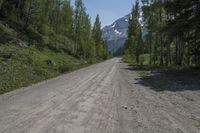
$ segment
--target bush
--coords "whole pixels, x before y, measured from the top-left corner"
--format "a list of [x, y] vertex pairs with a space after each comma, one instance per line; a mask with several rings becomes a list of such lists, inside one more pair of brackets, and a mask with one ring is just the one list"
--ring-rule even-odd
[[49, 49], [53, 50], [51, 51], [59, 52], [63, 52], [67, 53], [71, 55], [74, 55], [73, 51], [72, 53], [73, 50], [74, 42], [72, 41], [68, 38], [64, 36], [58, 35], [51, 35], [49, 44], [46, 45], [50, 48]]
[[5, 25], [1, 23], [3, 22], [0, 22], [0, 36], [6, 34], [8, 34], [12, 36], [16, 36], [16, 33], [13, 29], [9, 28], [9, 26], [5, 24]]
[[62, 73], [66, 73], [66, 72], [70, 71], [70, 69], [68, 65], [66, 64], [64, 65], [63, 65], [59, 67], [59, 72]]
[[133, 65], [137, 64], [136, 61], [136, 60], [135, 56], [128, 54], [127, 54], [123, 57], [123, 61], [127, 63], [129, 63]]
[[38, 32], [33, 30], [32, 28], [28, 28], [26, 31], [26, 34], [29, 39], [29, 41], [40, 44], [41, 46], [41, 44], [43, 41], [42, 42], [43, 38], [42, 40], [42, 35], [38, 33]]
[[142, 54], [142, 56], [141, 54], [139, 58], [140, 62], [140, 65], [148, 65], [150, 61], [150, 55], [148, 54]]

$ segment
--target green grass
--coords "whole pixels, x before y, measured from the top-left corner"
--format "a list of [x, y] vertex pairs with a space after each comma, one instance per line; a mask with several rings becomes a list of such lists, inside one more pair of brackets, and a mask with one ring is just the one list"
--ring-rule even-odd
[[150, 59], [150, 58], [149, 54], [142, 54], [144, 55], [140, 55], [139, 59], [139, 63], [136, 62], [136, 60], [135, 56], [131, 55], [124, 55], [122, 60], [127, 63], [131, 64], [132, 65], [142, 65], [140, 66], [144, 65], [147, 66], [145, 65], [149, 65]]
[[150, 61], [149, 54], [142, 54], [144, 55], [140, 55], [140, 63], [137, 64], [134, 56], [128, 55], [124, 55], [122, 59], [123, 61], [127, 63], [131, 66], [132, 66], [134, 70], [138, 72], [138, 74], [142, 77], [148, 77], [148, 75], [149, 75], [151, 71], [164, 71], [162, 72], [166, 71], [167, 72], [172, 71], [178, 73], [192, 73], [197, 71], [198, 69], [199, 71], [199, 67], [191, 66], [173, 66], [175, 65], [167, 66], [159, 66], [158, 64], [154, 65], [150, 65], [149, 63]]
[[[3, 43], [2, 45], [0, 41], [0, 94], [2, 94], [19, 88], [28, 86], [35, 83], [51, 78], [55, 77], [62, 74], [76, 70], [94, 63], [100, 62], [101, 61], [96, 59], [92, 59], [84, 60], [73, 56], [73, 53], [70, 52], [69, 47], [74, 45], [72, 41], [66, 37], [61, 36], [54, 34], [50, 38], [40, 34], [31, 29], [27, 34], [23, 34], [11, 28], [6, 24], [0, 21], [0, 37], [4, 38], [9, 36], [13, 39]], [[35, 43], [38, 38], [43, 40]]]
[[3, 24], [0, 20], [0, 36], [6, 34], [13, 35], [11, 36], [15, 36], [18, 34], [11, 28], [9, 28], [9, 26], [5, 24], [4, 26]]
[[127, 55], [123, 56], [122, 60], [127, 63], [131, 66], [132, 66], [134, 70], [138, 72], [139, 76], [144, 77], [146, 77], [149, 73], [154, 67], [149, 65], [148, 66], [149, 62], [150, 58], [149, 60], [149, 54], [144, 54], [139, 57], [140, 61], [141, 62], [137, 63], [135, 57], [130, 55]]
[[141, 77], [145, 77], [150, 73], [147, 71], [138, 71], [138, 73]]
[[1, 46], [0, 47], [0, 94], [1, 94], [14, 90], [18, 88], [27, 86], [38, 82], [43, 80], [57, 76], [61, 74], [69, 72], [86, 66], [90, 64], [85, 61], [85, 60], [78, 59], [63, 52], [54, 52], [48, 49], [45, 49], [41, 51], [36, 48], [33, 46], [25, 48], [21, 48], [15, 44], [11, 43]]

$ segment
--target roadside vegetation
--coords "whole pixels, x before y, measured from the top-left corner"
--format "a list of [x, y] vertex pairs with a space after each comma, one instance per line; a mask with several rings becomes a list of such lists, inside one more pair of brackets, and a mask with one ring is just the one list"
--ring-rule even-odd
[[199, 18], [200, 12], [200, 2], [195, 0], [188, 0], [182, 1], [178, 0], [166, 1], [157, 0], [153, 1], [147, 0], [142, 0], [143, 5], [141, 8], [138, 0], [137, 0], [135, 4], [132, 9], [131, 16], [129, 20], [128, 37], [126, 41], [125, 48], [125, 54], [123, 57], [123, 61], [129, 63], [132, 67], [133, 70], [138, 71], [138, 73], [141, 77], [140, 83], [144, 85], [150, 86], [159, 90], [168, 90], [170, 89], [174, 91], [183, 89], [187, 90], [197, 90], [199, 86], [200, 79], [199, 75], [200, 73], [199, 69], [200, 63], [200, 22]]
[[68, 72], [105, 60], [111, 57], [111, 55], [108, 51], [105, 43], [102, 38], [101, 23], [98, 14], [94, 26], [92, 26], [89, 14], [87, 12], [82, 0], [75, 0], [75, 7], [72, 7], [70, 0], [15, 0], [10, 1], [6, 0], [1, 0], [0, 5], [0, 94], [44, 80]]
[[198, 68], [200, 64], [200, 33], [199, 35], [200, 25], [199, 16], [200, 12], [199, 8], [200, 4], [199, 1], [193, 0], [179, 1], [181, 0], [165, 1], [152, 1], [148, 0], [142, 1], [143, 5], [141, 8], [138, 0], [137, 0], [135, 4], [132, 9], [131, 16], [129, 20], [128, 37], [125, 46], [125, 54], [123, 60], [133, 65], [137, 65], [139, 67], [153, 68], [182, 70], [183, 69]]
[[16, 45], [16, 44], [11, 43], [9, 44], [4, 45], [6, 46], [1, 46], [0, 53], [1, 58], [0, 59], [0, 90], [0, 94], [10, 91], [14, 89], [32, 84], [49, 78], [54, 77], [67, 72], [75, 70], [82, 67], [86, 66], [90, 63], [85, 60], [81, 59], [78, 59], [68, 54], [63, 52], [59, 52], [57, 53], [52, 51], [48, 49], [45, 49], [41, 51], [39, 50], [34, 46], [30, 46], [26, 48], [21, 48], [21, 47]]
[[142, 1], [143, 5], [141, 8], [139, 5], [139, 1], [137, 0], [133, 7], [129, 21], [128, 38], [126, 42], [125, 54], [125, 58], [131, 58], [137, 64], [147, 64], [157, 66], [177, 66], [181, 67], [200, 66], [200, 36], [199, 32], [200, 28], [200, 23], [199, 16], [200, 12], [199, 8], [200, 4], [199, 1], [193, 0], [179, 1], [181, 0], [165, 1], [152, 1], [148, 0]]

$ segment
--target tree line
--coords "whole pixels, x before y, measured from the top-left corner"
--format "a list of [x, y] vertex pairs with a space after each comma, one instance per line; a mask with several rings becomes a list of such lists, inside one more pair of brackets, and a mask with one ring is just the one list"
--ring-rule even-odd
[[101, 24], [100, 19], [98, 14], [95, 22], [93, 26], [92, 26], [90, 17], [82, 0], [76, 0], [74, 9], [72, 6], [70, 0], [0, 0], [0, 22], [14, 29], [18, 32], [17, 37], [23, 40], [28, 42], [32, 45], [36, 45], [38, 48], [42, 49], [47, 47], [55, 51], [60, 52], [62, 51], [67, 52], [77, 57], [86, 59], [90, 58], [101, 59], [107, 59], [110, 55], [107, 49], [107, 47], [102, 37]]
[[[200, 0], [146, 0], [142, 0], [142, 7], [140, 7], [138, 0], [137, 0], [132, 10], [131, 16], [129, 20], [128, 37], [125, 46], [125, 54], [130, 55], [135, 59], [137, 63], [141, 62], [140, 55], [148, 54], [149, 58], [149, 64], [154, 65], [167, 66], [174, 65], [183, 66], [200, 65], [200, 4]], [[142, 17], [142, 23], [140, 18], [140, 17]]]

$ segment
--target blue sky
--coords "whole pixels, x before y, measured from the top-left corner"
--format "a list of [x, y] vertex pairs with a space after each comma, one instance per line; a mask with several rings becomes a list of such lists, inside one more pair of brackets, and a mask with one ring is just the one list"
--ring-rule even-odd
[[[92, 20], [92, 22], [94, 22], [96, 15], [99, 14], [102, 23], [102, 27], [106, 25], [110, 25], [113, 22], [119, 18], [120, 18], [126, 15], [130, 12], [131, 12], [132, 5], [135, 3], [135, 0], [83, 0], [84, 4], [87, 9], [87, 11], [90, 15]], [[72, 0], [72, 4], [74, 4], [74, 1], [76, 0]]]

